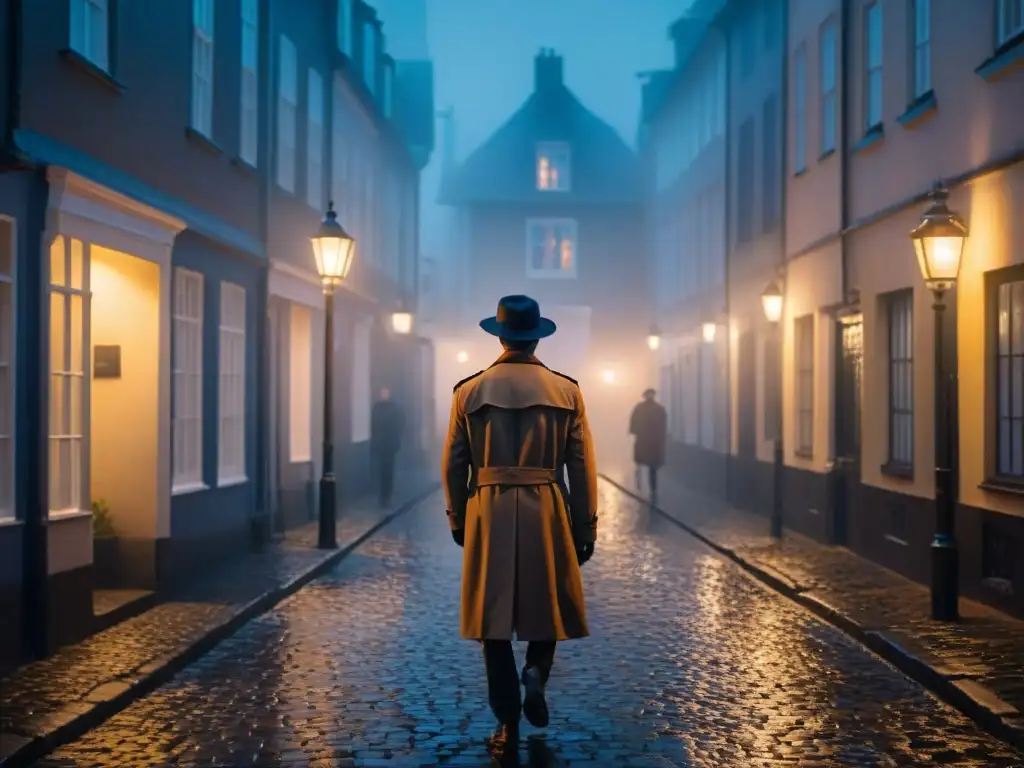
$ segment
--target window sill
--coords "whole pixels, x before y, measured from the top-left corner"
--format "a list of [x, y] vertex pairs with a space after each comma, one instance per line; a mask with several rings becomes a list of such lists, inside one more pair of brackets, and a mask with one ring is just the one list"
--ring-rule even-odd
[[18, 518], [14, 517], [2, 517], [0, 520], [0, 528], [13, 527], [23, 525], [24, 521]]
[[798, 178], [803, 176], [807, 174], [808, 170], [807, 166], [805, 166], [793, 172], [794, 178]]
[[818, 163], [823, 162], [830, 157], [836, 153], [836, 149], [832, 148], [822, 152], [819, 156]]
[[52, 511], [49, 514], [49, 521], [58, 521], [71, 520], [85, 518], [91, 518], [93, 514], [91, 510], [70, 509], [66, 510]]
[[999, 79], [1024, 61], [1024, 33], [1021, 33], [1000, 46], [991, 57], [978, 66], [975, 71], [981, 78], [989, 82]]
[[236, 486], [244, 484], [248, 482], [248, 478], [245, 476], [238, 476], [236, 477], [229, 477], [218, 480], [217, 487], [220, 488], [224, 488]]
[[192, 483], [185, 483], [172, 487], [172, 496], [184, 495], [186, 494], [204, 491], [209, 489], [209, 486], [201, 482], [196, 482]]
[[258, 175], [258, 169], [253, 165], [240, 157], [231, 157], [231, 164], [246, 174], [254, 176]]
[[576, 273], [545, 272], [535, 272], [529, 271], [526, 275], [528, 279], [551, 280], [569, 280], [576, 279]]
[[912, 129], [917, 127], [936, 113], [937, 109], [937, 103], [935, 94], [933, 90], [930, 90], [909, 104], [905, 112], [897, 118], [897, 122], [906, 129]]
[[889, 461], [881, 465], [880, 470], [883, 475], [888, 477], [909, 480], [913, 480], [914, 476], [914, 466], [898, 462]]
[[907, 541], [894, 535], [890, 534], [886, 534], [884, 537], [885, 540], [891, 543], [906, 547], [909, 543]]
[[812, 450], [802, 449], [797, 449], [793, 452], [795, 457], [806, 460], [813, 460], [814, 456]]
[[996, 477], [990, 478], [979, 484], [979, 488], [985, 491], [1020, 496], [1024, 496], [1024, 481], [1009, 478]]
[[211, 139], [189, 125], [185, 130], [186, 138], [190, 141], [213, 155], [218, 156], [223, 154], [223, 150], [215, 143]]
[[126, 87], [105, 70], [98, 66], [81, 54], [72, 49], [63, 49], [58, 53], [66, 62], [93, 78], [113, 92], [120, 94], [125, 91]]
[[860, 153], [878, 145], [883, 142], [885, 137], [883, 124], [877, 124], [866, 131], [862, 139], [855, 145], [852, 150], [854, 154]]

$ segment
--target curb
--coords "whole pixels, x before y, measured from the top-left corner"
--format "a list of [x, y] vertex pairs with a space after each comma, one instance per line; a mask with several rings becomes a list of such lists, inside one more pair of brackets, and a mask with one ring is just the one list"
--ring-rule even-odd
[[8, 736], [11, 741], [19, 741], [6, 757], [0, 758], [0, 768], [20, 768], [32, 765], [47, 754], [80, 737], [172, 679], [176, 674], [208, 652], [254, 618], [266, 612], [330, 569], [383, 528], [418, 505], [440, 487], [440, 483], [432, 483], [379, 520], [359, 536], [288, 582], [263, 594], [241, 607], [239, 611], [180, 651], [152, 660], [128, 676], [101, 684], [84, 699], [68, 704], [48, 717], [53, 727], [44, 734], [23, 738]]
[[601, 478], [627, 496], [644, 504], [718, 553], [735, 563], [755, 578], [840, 630], [891, 664], [908, 677], [969, 718], [989, 734], [1024, 752], [1024, 713], [1018, 713], [993, 693], [976, 682], [946, 675], [905, 649], [881, 632], [866, 628], [820, 598], [810, 594], [783, 574], [745, 558], [734, 550], [721, 545], [607, 475], [599, 473]]

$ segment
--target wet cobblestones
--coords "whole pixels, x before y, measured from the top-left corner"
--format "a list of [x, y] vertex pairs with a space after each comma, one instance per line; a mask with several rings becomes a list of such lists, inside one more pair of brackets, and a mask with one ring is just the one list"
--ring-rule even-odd
[[[669, 523], [602, 482], [602, 528], [596, 556], [584, 569], [593, 638], [560, 644], [549, 688], [552, 722], [545, 733], [526, 728], [533, 764], [621, 766], [982, 766], [994, 768], [1024, 765], [1024, 756], [1007, 749], [841, 633], [764, 588]], [[341, 766], [487, 765], [482, 740], [492, 727], [478, 646], [457, 636], [460, 552], [451, 542], [439, 495], [367, 542], [331, 572], [254, 621], [166, 685], [51, 757], [46, 765], [106, 766], [137, 765], [290, 765]]]

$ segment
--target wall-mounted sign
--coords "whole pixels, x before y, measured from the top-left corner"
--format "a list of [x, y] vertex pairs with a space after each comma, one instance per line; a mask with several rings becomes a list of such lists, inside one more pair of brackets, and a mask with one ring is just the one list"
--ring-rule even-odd
[[115, 378], [121, 378], [121, 347], [117, 345], [95, 345], [94, 350], [93, 373], [94, 379]]

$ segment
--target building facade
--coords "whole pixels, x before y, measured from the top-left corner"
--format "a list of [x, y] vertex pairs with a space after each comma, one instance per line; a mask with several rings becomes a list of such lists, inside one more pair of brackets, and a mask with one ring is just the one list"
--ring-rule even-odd
[[[280, 43], [288, 34], [303, 42], [284, 5], [267, 0], [139, 5], [45, 0], [0, 5], [5, 55], [0, 71], [4, 144], [0, 158], [0, 565], [0, 611], [8, 628], [0, 642], [0, 667], [46, 653], [115, 620], [97, 614], [96, 594], [156, 593], [249, 547], [287, 519], [302, 519], [301, 513], [285, 513], [301, 471], [282, 472], [276, 447], [312, 461], [322, 403], [323, 318], [309, 244], [331, 192], [331, 88], [338, 78], [356, 92], [348, 111], [363, 118], [379, 149], [372, 156], [383, 181], [362, 187], [364, 224], [348, 224], [360, 240], [353, 282], [339, 302], [338, 381], [358, 380], [347, 318], [360, 301], [384, 317], [415, 287], [417, 167], [387, 116], [392, 66], [368, 5], [343, 2], [369, 42], [372, 88], [359, 70], [317, 37], [304, 46], [302, 68]], [[408, 362], [392, 350], [403, 338], [378, 351], [381, 382], [405, 376], [395, 370]], [[306, 73], [322, 69], [323, 109], [313, 106], [316, 81]], [[335, 3], [323, 2], [324, 19], [336, 24]], [[364, 385], [358, 411], [369, 407], [372, 388]], [[285, 327], [294, 345], [279, 348]], [[282, 394], [281, 379], [298, 384]], [[338, 441], [360, 442], [342, 430]]]
[[[607, 427], [621, 435], [630, 406], [646, 385], [644, 340], [651, 317], [647, 300], [639, 160], [614, 130], [582, 105], [565, 84], [562, 57], [544, 49], [534, 60], [534, 91], [517, 112], [445, 179], [441, 199], [459, 217], [467, 293], [459, 327], [471, 329], [467, 359], [448, 369], [453, 380], [444, 384], [450, 402], [450, 386], [459, 379], [491, 363], [498, 353], [475, 326], [481, 317], [494, 312], [498, 299], [504, 294], [525, 293], [538, 299], [544, 312], [559, 324], [559, 333], [543, 343], [543, 361], [581, 381], [596, 422], [607, 417]], [[613, 409], [601, 412], [596, 405], [607, 398]]]

